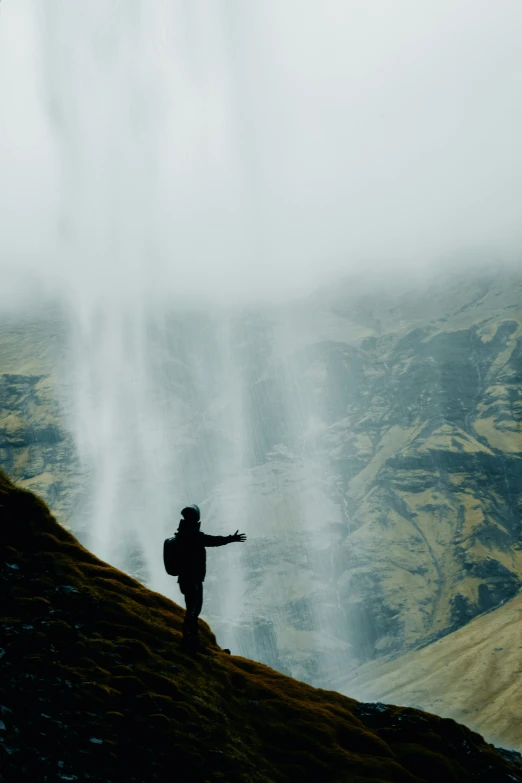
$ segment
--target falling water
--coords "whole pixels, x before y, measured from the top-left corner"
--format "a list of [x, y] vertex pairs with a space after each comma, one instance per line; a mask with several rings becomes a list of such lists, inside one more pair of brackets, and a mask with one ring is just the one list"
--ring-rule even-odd
[[[329, 447], [332, 394], [344, 394], [344, 375], [337, 390], [328, 389], [321, 340], [336, 340], [333, 315], [317, 327], [313, 298], [298, 306], [296, 298], [345, 267], [348, 259], [401, 258], [410, 269], [424, 258], [479, 239], [476, 226], [483, 226], [488, 239], [519, 235], [518, 196], [510, 155], [485, 182], [484, 150], [491, 144], [491, 124], [476, 121], [485, 99], [468, 84], [505, 84], [503, 77], [481, 80], [482, 49], [463, 45], [455, 30], [467, 30], [479, 20], [451, 3], [429, 10], [405, 1], [402, 17], [391, 5], [374, 14], [365, 3], [251, 2], [247, 0], [89, 0], [23, 0], [0, 9], [23, 46], [13, 54], [23, 101], [38, 118], [48, 191], [34, 190], [48, 236], [40, 249], [38, 221], [24, 268], [61, 302], [69, 342], [60, 373], [64, 412], [74, 440], [85, 500], [76, 518], [89, 520], [81, 538], [98, 555], [180, 602], [176, 584], [163, 573], [161, 540], [177, 528], [180, 507], [197, 501], [203, 511], [203, 529], [214, 535], [245, 531], [249, 542], [210, 552], [204, 611], [222, 645], [319, 684], [344, 669], [353, 659], [352, 644], [361, 629], [348, 621], [334, 582], [336, 531], [349, 520], [348, 496]], [[429, 67], [419, 83], [414, 76], [420, 55], [439, 53], [455, 40], [447, 58], [449, 88], [429, 90]], [[450, 132], [440, 123], [464, 103], [469, 109]], [[499, 29], [512, 25], [508, 12], [494, 16]], [[434, 80], [439, 85], [439, 59], [434, 56]], [[36, 182], [38, 154], [29, 157]]]
[[[96, 554], [178, 600], [182, 598], [161, 565], [162, 539], [176, 529], [181, 506], [196, 501], [202, 508], [204, 530], [223, 535], [238, 529], [248, 533], [248, 544], [210, 552], [204, 611], [224, 646], [312, 679], [326, 630], [319, 616], [312, 621], [320, 632], [290, 636], [281, 615], [287, 599], [304, 600], [311, 613], [321, 611], [307, 566], [317, 520], [324, 514], [328, 471], [313, 445], [317, 403], [297, 388], [279, 344], [288, 325], [278, 312], [261, 316], [251, 307], [225, 306], [218, 301], [185, 301], [185, 280], [198, 258], [212, 256], [197, 272], [219, 283], [219, 267], [249, 253], [252, 265], [261, 263], [269, 242], [256, 215], [260, 172], [241, 142], [243, 130], [235, 121], [234, 106], [241, 98], [234, 28], [243, 15], [238, 6], [232, 15], [224, 4], [158, 4], [153, 12], [140, 0], [69, 4], [51, 0], [38, 14], [44, 78], [44, 96], [62, 171], [60, 274], [65, 281], [69, 347], [64, 368], [68, 393], [67, 409], [88, 500], [81, 511], [89, 520], [83, 539]], [[264, 374], [280, 373], [280, 398], [275, 408], [262, 387]], [[225, 258], [222, 234], [236, 235], [235, 259]], [[273, 544], [287, 553], [279, 564]], [[252, 164], [241, 168], [241, 155]]]

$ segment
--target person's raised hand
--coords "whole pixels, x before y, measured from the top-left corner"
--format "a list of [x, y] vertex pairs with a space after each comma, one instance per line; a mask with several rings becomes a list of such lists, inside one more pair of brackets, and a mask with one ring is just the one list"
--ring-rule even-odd
[[246, 541], [246, 535], [244, 534], [239, 534], [237, 529], [236, 531], [233, 535], [233, 540], [238, 542], [242, 542]]

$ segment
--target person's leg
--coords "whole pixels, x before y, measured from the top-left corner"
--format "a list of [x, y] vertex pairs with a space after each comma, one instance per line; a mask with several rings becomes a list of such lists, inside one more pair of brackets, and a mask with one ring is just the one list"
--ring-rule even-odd
[[183, 626], [183, 646], [190, 648], [195, 648], [199, 647], [198, 638], [198, 618], [202, 608], [203, 598], [203, 586], [202, 582], [190, 582], [180, 581], [179, 586], [185, 598], [186, 611]]
[[186, 619], [187, 627], [187, 636], [191, 638], [192, 640], [197, 641], [198, 631], [198, 619], [202, 606], [202, 584], [198, 582], [190, 585], [189, 596], [187, 603]]
[[191, 612], [193, 607], [195, 595], [194, 592], [194, 584], [179, 580], [179, 586], [180, 590], [184, 596], [186, 609], [183, 625], [183, 643], [187, 642], [190, 636], [191, 620]]
[[202, 606], [202, 583], [198, 582], [189, 582], [179, 586], [185, 596], [186, 611], [183, 626], [183, 640], [185, 644], [190, 642], [190, 645], [197, 645], [198, 627], [198, 619]]
[[194, 594], [191, 615], [191, 634], [195, 640], [197, 640], [198, 634], [198, 619], [202, 608], [203, 600], [203, 582], [199, 582], [194, 585]]

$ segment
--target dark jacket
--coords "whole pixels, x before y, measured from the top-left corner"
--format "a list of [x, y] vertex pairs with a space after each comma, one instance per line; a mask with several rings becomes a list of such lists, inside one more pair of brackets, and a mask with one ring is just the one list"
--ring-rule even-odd
[[234, 536], [214, 536], [206, 534], [200, 531], [196, 533], [190, 532], [182, 532], [178, 531], [176, 534], [176, 541], [180, 543], [183, 549], [182, 564], [177, 582], [184, 581], [203, 582], [206, 574], [206, 547], [216, 547], [225, 545], [234, 541]]

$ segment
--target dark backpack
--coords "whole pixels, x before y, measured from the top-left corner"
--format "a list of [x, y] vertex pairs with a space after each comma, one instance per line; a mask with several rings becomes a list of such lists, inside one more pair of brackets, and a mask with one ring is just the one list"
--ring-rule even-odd
[[179, 542], [176, 539], [176, 537], [172, 537], [165, 540], [164, 543], [163, 558], [166, 571], [170, 575], [175, 576], [179, 576], [181, 561], [181, 555]]

